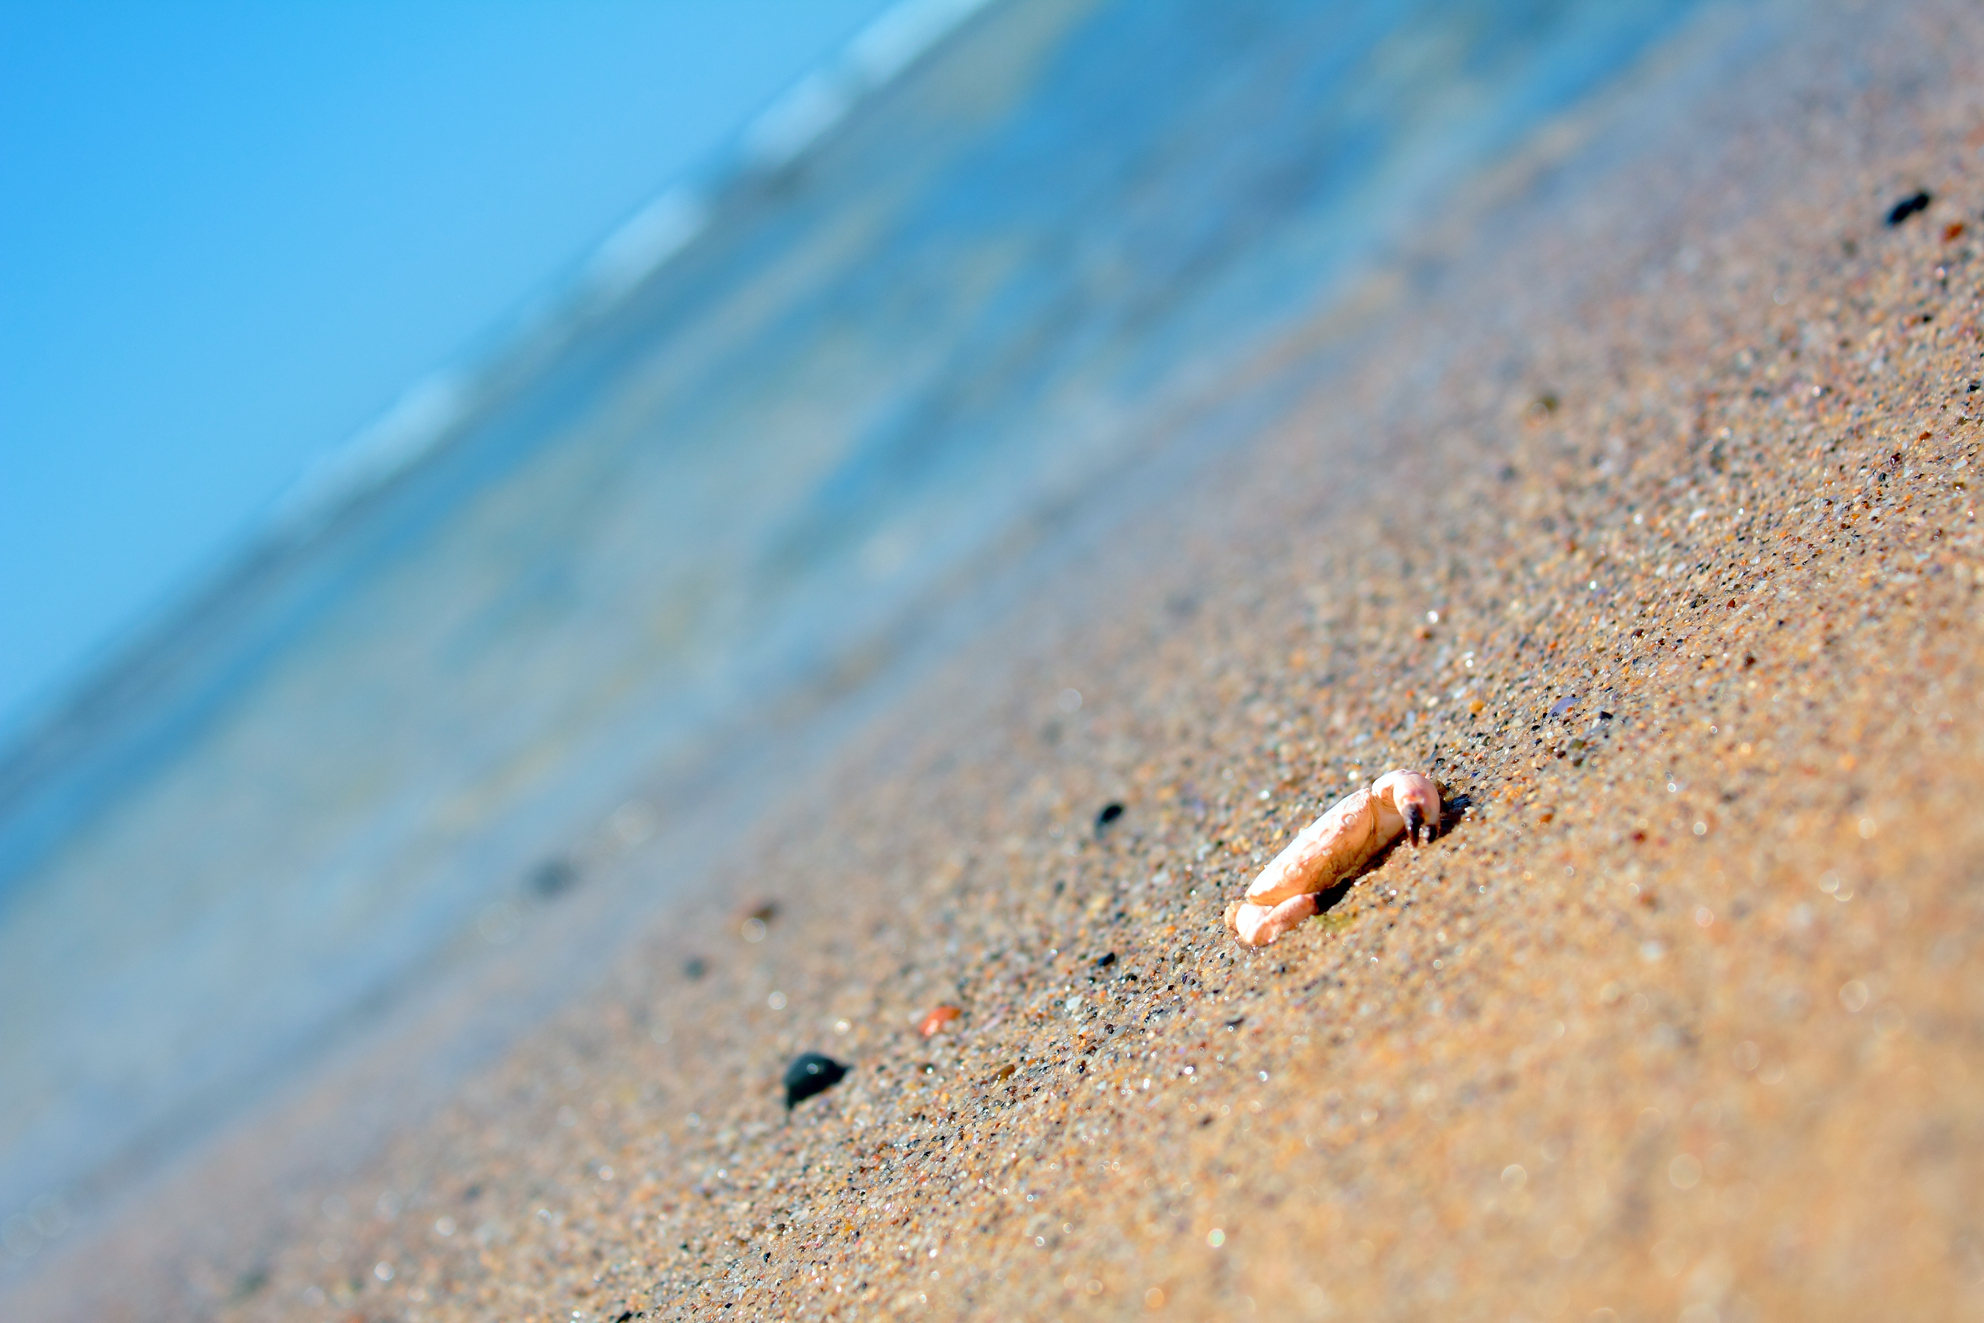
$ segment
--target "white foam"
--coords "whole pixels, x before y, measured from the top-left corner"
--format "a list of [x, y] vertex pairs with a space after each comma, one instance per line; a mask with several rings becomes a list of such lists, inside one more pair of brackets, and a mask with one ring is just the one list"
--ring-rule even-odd
[[843, 120], [860, 100], [891, 80], [991, 0], [903, 0], [874, 19], [850, 40], [838, 57], [805, 76], [751, 120], [740, 137], [739, 152], [743, 166], [760, 170], [780, 170], [811, 148]]
[[343, 445], [313, 461], [277, 500], [273, 518], [278, 528], [292, 532], [307, 532], [329, 516], [347, 496], [370, 488], [398, 474], [428, 452], [465, 413], [470, 393], [465, 382], [455, 373], [442, 370], [420, 380], [379, 417]]
[[871, 21], [849, 44], [845, 58], [871, 89], [887, 82], [987, 4], [990, 0], [902, 0]]
[[708, 224], [710, 207], [701, 190], [685, 185], [667, 190], [636, 213], [601, 244], [587, 264], [583, 281], [598, 298], [613, 299], [631, 289], [695, 239]]
[[778, 170], [792, 162], [844, 119], [860, 91], [850, 86], [841, 69], [831, 67], [808, 75], [772, 102], [748, 123], [739, 142], [744, 163], [762, 170]]
[[[634, 213], [595, 248], [564, 295], [533, 301], [531, 314], [514, 318], [493, 360], [562, 320], [613, 304], [665, 266], [709, 227], [715, 203], [728, 183], [744, 175], [784, 168], [818, 143], [866, 96], [891, 80], [991, 0], [900, 0], [859, 31], [837, 55], [800, 79], [747, 123], [719, 164], [702, 179], [673, 184]], [[474, 373], [445, 368], [416, 383], [385, 413], [340, 446], [312, 461], [275, 501], [270, 520], [278, 533], [294, 536], [310, 533], [352, 497], [397, 475], [429, 451], [470, 409]]]

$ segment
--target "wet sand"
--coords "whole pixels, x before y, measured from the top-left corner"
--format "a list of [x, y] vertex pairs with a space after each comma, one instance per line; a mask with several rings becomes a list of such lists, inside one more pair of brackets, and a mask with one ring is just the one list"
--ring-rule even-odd
[[[136, 1233], [34, 1286], [31, 1315], [256, 1319], [1027, 1318], [1942, 1319], [1984, 1314], [1984, 921], [1979, 619], [1984, 552], [1973, 509], [1984, 409], [1978, 318], [1984, 234], [1984, 15], [1958, 3], [1817, 19], [1790, 46], [1717, 62], [1712, 28], [1647, 78], [1701, 82], [1685, 113], [1647, 122], [1630, 87], [1469, 193], [1466, 207], [1306, 333], [1340, 364], [1298, 411], [1169, 500], [1107, 525], [1016, 613], [906, 700], [609, 980], [347, 1180], [223, 1205], [226, 1182], [201, 1186], [225, 1235], [106, 1285]], [[1278, 845], [1342, 793], [1401, 764], [1438, 775], [1455, 811], [1432, 845], [1393, 852], [1317, 921], [1258, 953], [1225, 937], [1220, 912]], [[846, 1081], [786, 1112], [778, 1077], [806, 1049], [850, 1063]], [[1893, 228], [1884, 213], [1920, 187], [1934, 203]], [[947, 1002], [964, 1013], [926, 1041], [917, 1021]]]

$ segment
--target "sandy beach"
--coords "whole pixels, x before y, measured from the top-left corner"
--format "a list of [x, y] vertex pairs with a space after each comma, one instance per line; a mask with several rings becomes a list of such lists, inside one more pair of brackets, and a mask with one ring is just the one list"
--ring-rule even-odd
[[[1955, 2], [1820, 12], [1786, 45], [1732, 54], [1712, 17], [1631, 84], [1551, 130], [1300, 331], [1339, 365], [1291, 414], [1154, 501], [1102, 514], [1006, 617], [898, 704], [592, 992], [358, 1167], [324, 1183], [269, 1189], [254, 1173], [309, 1107], [236, 1138], [23, 1291], [19, 1318], [399, 1319], [973, 1318], [1954, 1319], [1984, 1314], [1984, 830], [1973, 804], [1984, 785], [1984, 542], [1973, 509], [1984, 428], [1984, 12]], [[1393, 851], [1320, 917], [1263, 951], [1234, 944], [1220, 914], [1269, 856], [1332, 801], [1394, 766], [1424, 769], [1446, 786], [1448, 822], [1431, 845]], [[804, 1050], [848, 1064], [845, 1081], [787, 1111], [779, 1078]], [[1642, 115], [1653, 91], [1693, 82], [1684, 113]], [[926, 1039], [918, 1024], [940, 1004], [963, 1012]], [[1930, 202], [1890, 226], [1890, 208], [1922, 189]]]

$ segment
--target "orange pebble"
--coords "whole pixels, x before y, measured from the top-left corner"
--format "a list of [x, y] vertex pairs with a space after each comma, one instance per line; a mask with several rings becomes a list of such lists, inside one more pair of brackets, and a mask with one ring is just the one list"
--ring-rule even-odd
[[944, 1024], [961, 1016], [962, 1012], [960, 1007], [949, 1005], [940, 1005], [929, 1012], [922, 1020], [920, 1026], [920, 1034], [926, 1038], [937, 1034]]

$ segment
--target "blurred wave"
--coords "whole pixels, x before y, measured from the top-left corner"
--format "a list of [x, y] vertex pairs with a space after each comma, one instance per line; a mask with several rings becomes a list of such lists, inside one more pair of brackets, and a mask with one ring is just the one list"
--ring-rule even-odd
[[0, 761], [0, 1218], [48, 1194], [107, 1189], [422, 986], [488, 959], [527, 962], [553, 988], [661, 895], [632, 881], [569, 931], [528, 924], [649, 840], [731, 830], [755, 801], [715, 790], [784, 766], [907, 655], [969, 638], [973, 587], [1057, 536], [1056, 517], [1187, 432], [1212, 454], [1250, 402], [1230, 384], [1236, 366], [1292, 333], [1478, 172], [1642, 57], [1692, 6], [1648, 0], [1348, 0], [1332, 5], [1151, 0], [922, 0], [899, 7], [745, 129], [722, 167], [659, 198], [606, 242], [560, 294], [485, 361], [417, 386], [391, 415], [299, 483], [255, 548]]

